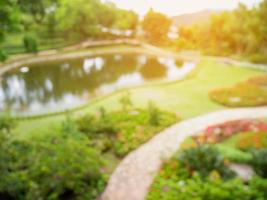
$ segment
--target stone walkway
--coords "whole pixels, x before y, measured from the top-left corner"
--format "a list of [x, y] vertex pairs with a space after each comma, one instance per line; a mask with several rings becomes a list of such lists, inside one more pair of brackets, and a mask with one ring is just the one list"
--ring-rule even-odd
[[267, 117], [267, 107], [259, 107], [257, 108], [246, 108], [226, 110], [211, 113], [201, 116], [186, 120], [176, 124], [160, 133], [136, 150], [132, 152], [126, 157], [123, 160], [111, 176], [108, 184], [101, 198], [103, 200], [144, 200], [151, 184], [153, 183], [153, 179], [160, 168], [163, 159], [168, 159], [179, 149], [179, 145], [183, 142], [185, 138], [196, 134], [203, 130], [208, 126], [232, 120], [247, 118], [258, 118]]

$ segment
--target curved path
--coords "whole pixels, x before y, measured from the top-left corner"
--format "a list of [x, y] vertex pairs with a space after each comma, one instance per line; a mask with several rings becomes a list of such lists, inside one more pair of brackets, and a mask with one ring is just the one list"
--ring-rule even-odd
[[219, 123], [222, 123], [226, 121], [247, 118], [258, 118], [267, 117], [267, 107], [259, 107], [257, 108], [246, 108], [226, 110], [211, 113], [183, 121], [174, 125], [158, 134], [148, 142], [129, 154], [119, 165], [112, 175], [106, 188], [101, 198], [103, 200], [144, 200], [151, 184], [153, 183], [153, 179], [160, 168], [163, 159], [168, 159], [179, 149], [179, 145], [183, 142], [186, 137], [194, 135], [205, 129], [208, 126]]

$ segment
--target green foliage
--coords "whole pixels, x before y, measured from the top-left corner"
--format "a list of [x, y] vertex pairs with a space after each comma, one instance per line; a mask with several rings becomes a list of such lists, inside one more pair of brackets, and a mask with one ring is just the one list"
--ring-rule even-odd
[[257, 150], [252, 152], [253, 157], [251, 163], [256, 173], [260, 176], [264, 178], [267, 178], [267, 149], [265, 148], [266, 149]]
[[[226, 168], [223, 165], [219, 154], [208, 146], [204, 146], [194, 149], [182, 151], [179, 155], [183, 155], [186, 162], [173, 158], [171, 160], [164, 163], [162, 168], [156, 177], [154, 182], [146, 199], [149, 200], [213, 200], [232, 200], [236, 199], [255, 200], [264, 200], [267, 196], [266, 190], [267, 186], [267, 180], [259, 177], [253, 177], [248, 183], [244, 183], [239, 179], [227, 176], [229, 179], [225, 180], [221, 175], [225, 173], [220, 173], [221, 167]], [[190, 169], [192, 165], [194, 165], [201, 170], [196, 173], [192, 173]], [[210, 159], [208, 154], [210, 153], [214, 157], [218, 157], [215, 159]], [[207, 169], [206, 168], [208, 166], [212, 166]], [[201, 169], [202, 166], [205, 170]]]
[[[164, 179], [161, 177], [157, 177], [156, 181], [153, 185], [149, 194], [146, 199], [149, 200], [216, 200], [232, 200], [236, 199], [253, 200], [261, 200], [265, 199], [266, 195], [265, 193], [266, 181], [261, 180], [262, 182], [258, 181], [257, 183], [251, 183], [251, 186], [248, 187], [243, 184], [242, 181], [237, 179], [225, 181], [215, 176], [211, 176], [203, 181], [199, 176], [195, 176], [191, 179], [175, 181], [168, 179]], [[264, 188], [264, 190], [261, 189]]]
[[261, 199], [265, 199], [263, 200], [267, 199], [267, 179], [263, 179], [258, 177], [254, 177], [249, 183], [249, 185], [251, 189], [256, 191], [260, 191], [262, 197], [264, 197]]
[[120, 10], [119, 8], [116, 12], [116, 19], [113, 25], [113, 27], [118, 28], [120, 30], [131, 30], [135, 31], [136, 28], [138, 23], [138, 18], [137, 14], [132, 11]]
[[80, 139], [73, 137], [78, 132], [70, 133], [65, 133], [61, 131], [42, 137], [36, 137], [26, 141], [7, 140], [1, 145], [0, 158], [0, 195], [10, 199], [22, 200], [27, 199], [27, 200], [46, 199], [52, 200], [69, 198], [74, 199], [95, 199], [103, 189], [106, 180], [100, 170], [104, 163], [100, 157], [98, 152], [88, 146], [88, 142], [84, 138]]
[[133, 103], [132, 104], [131, 96], [129, 92], [125, 93], [120, 99], [121, 100], [119, 100], [122, 106], [123, 110], [125, 110], [125, 111], [131, 108], [129, 107], [132, 107]]
[[167, 39], [167, 35], [169, 31], [171, 23], [171, 20], [166, 16], [160, 13], [155, 12], [151, 9], [145, 16], [142, 22], [142, 26], [145, 34], [145, 38], [150, 42], [154, 44], [162, 44], [166, 43]]
[[230, 178], [234, 176], [234, 173], [230, 170], [227, 167], [225, 163], [225, 159], [214, 147], [206, 145], [202, 145], [195, 148], [191, 148], [184, 151], [178, 154], [178, 160], [181, 166], [185, 167], [192, 176], [196, 171], [201, 177], [207, 177], [211, 172], [215, 171], [219, 173], [223, 178]]
[[26, 34], [28, 35], [25, 35], [23, 39], [24, 47], [27, 53], [28, 52], [33, 53], [37, 53], [38, 51], [38, 45], [36, 37], [32, 35]]
[[252, 155], [250, 153], [244, 152], [238, 149], [231, 147], [230, 147], [227, 145], [221, 144], [217, 144], [216, 147], [221, 154], [227, 159], [232, 162], [239, 163], [249, 163], [252, 159]]
[[151, 123], [151, 111], [147, 110], [133, 109], [124, 109], [116, 111], [111, 112], [107, 112], [101, 108], [99, 115], [92, 115], [88, 114], [77, 119], [76, 123], [78, 130], [82, 132], [88, 136], [91, 142], [91, 144], [102, 151], [113, 150], [117, 156], [124, 156], [128, 153], [142, 144], [152, 137], [161, 130], [166, 127], [177, 121], [177, 117], [171, 113], [161, 111], [157, 109], [156, 117], [156, 121], [152, 120], [153, 123]]
[[2, 62], [6, 60], [7, 58], [7, 54], [5, 53], [6, 52], [1, 49], [0, 50], [0, 62]]
[[10, 132], [11, 129], [15, 128], [16, 123], [15, 122], [14, 118], [13, 120], [12, 117], [10, 115], [6, 114], [0, 114], [0, 131], [9, 132]]
[[[12, 0], [1, 0], [0, 3], [0, 19], [1, 17], [0, 24], [0, 44], [3, 42], [7, 34], [15, 31], [19, 29], [19, 15], [20, 13], [18, 8], [16, 4], [16, 1]], [[0, 61], [2, 61], [6, 60], [7, 56], [5, 52], [0, 48]]]
[[232, 11], [225, 11], [212, 16], [208, 22], [200, 24], [195, 24], [179, 29], [179, 37], [177, 44], [179, 48], [199, 49], [206, 53], [216, 55], [221, 55], [221, 56], [237, 54], [245, 57], [254, 62], [266, 62], [266, 55], [267, 23], [267, 15], [266, 17], [267, 9], [267, 1], [265, 0], [258, 5], [251, 9], [240, 3], [239, 7]]
[[155, 104], [151, 101], [149, 101], [148, 104], [149, 121], [149, 123], [152, 125], [158, 125], [159, 123], [160, 117], [160, 113], [158, 109]]

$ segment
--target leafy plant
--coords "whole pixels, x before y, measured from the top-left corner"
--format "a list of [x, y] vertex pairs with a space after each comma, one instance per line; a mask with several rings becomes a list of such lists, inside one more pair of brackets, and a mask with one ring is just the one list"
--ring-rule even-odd
[[121, 100], [119, 100], [122, 106], [123, 110], [128, 110], [133, 104], [131, 98], [131, 96], [129, 92], [125, 93], [120, 99]]
[[154, 103], [151, 101], [149, 101], [148, 104], [149, 121], [149, 123], [152, 125], [158, 125], [160, 120], [160, 113], [158, 109], [155, 104], [156, 103]]
[[33, 53], [37, 53], [38, 51], [38, 45], [36, 37], [32, 36], [34, 35], [26, 34], [28, 35], [25, 35], [23, 39], [24, 47], [27, 53], [28, 52]]
[[5, 142], [5, 145], [1, 145], [0, 158], [0, 196], [16, 200], [37, 200], [35, 199], [62, 200], [67, 198], [76, 199], [95, 199], [103, 189], [105, 182], [105, 178], [100, 169], [104, 166], [104, 162], [97, 151], [90, 147], [88, 141], [83, 139], [78, 139], [69, 134], [58, 132], [58, 133], [42, 137], [35, 137], [34, 139], [25, 141], [17, 140], [9, 140]]
[[186, 168], [191, 175], [195, 174], [193, 173], [198, 173], [202, 178], [209, 176], [210, 173], [214, 171], [218, 172], [221, 177], [226, 178], [230, 178], [234, 176], [234, 174], [227, 166], [227, 162], [223, 156], [213, 147], [206, 145], [202, 145], [195, 148], [186, 149], [178, 154], [178, 160], [181, 165], [182, 166]]
[[253, 156], [251, 164], [253, 167], [256, 173], [260, 176], [264, 178], [267, 178], [267, 150], [266, 148], [264, 149], [256, 150], [252, 152], [252, 156]]
[[181, 179], [182, 180], [175, 181], [171, 179], [165, 179], [161, 177], [157, 177], [156, 181], [153, 185], [149, 194], [146, 199], [149, 200], [216, 200], [232, 200], [236, 199], [253, 200], [261, 200], [265, 199], [265, 189], [266, 183], [262, 182], [253, 183], [253, 186], [245, 186], [241, 180], [236, 179], [225, 181], [220, 178], [214, 174], [203, 180], [200, 176], [195, 176], [190, 179], [185, 180]]
[[12, 117], [10, 115], [6, 114], [0, 114], [0, 131], [3, 131], [10, 132], [10, 130], [14, 128], [16, 125], [14, 118], [13, 120]]

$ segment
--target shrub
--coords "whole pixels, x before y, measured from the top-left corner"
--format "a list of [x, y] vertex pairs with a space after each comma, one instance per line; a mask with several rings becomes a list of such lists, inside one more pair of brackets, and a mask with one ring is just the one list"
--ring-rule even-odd
[[116, 140], [115, 145], [115, 151], [118, 156], [123, 156], [133, 150], [152, 137], [164, 128], [169, 126], [178, 120], [174, 114], [158, 110], [157, 117], [159, 117], [157, 124], [151, 122], [151, 117], [150, 113], [146, 110], [133, 109], [126, 112], [124, 111], [112, 112], [112, 118], [116, 126], [118, 131]]
[[265, 190], [261, 190], [267, 183], [253, 183], [253, 187], [248, 187], [243, 184], [241, 180], [237, 179], [225, 181], [221, 179], [215, 175], [212, 175], [204, 180], [198, 176], [195, 176], [191, 179], [175, 181], [169, 179], [165, 179], [161, 177], [157, 177], [155, 182], [152, 186], [151, 191], [146, 199], [149, 200], [233, 200], [237, 199], [250, 200], [263, 200], [265, 196]]
[[221, 154], [227, 159], [232, 162], [239, 163], [249, 163], [252, 159], [252, 155], [250, 153], [241, 151], [241, 150], [231, 147], [230, 147], [227, 145], [221, 144], [217, 144], [216, 147]]
[[16, 124], [14, 119], [12, 119], [12, 117], [10, 115], [6, 114], [0, 114], [0, 131], [3, 131], [10, 132], [10, 130], [14, 128]]
[[125, 93], [120, 99], [120, 102], [122, 106], [123, 110], [127, 110], [131, 108], [133, 104], [131, 98], [131, 96], [129, 92]]
[[111, 120], [111, 116], [103, 117], [97, 117], [93, 115], [89, 114], [86, 115], [81, 117], [76, 120], [76, 123], [78, 127], [78, 130], [82, 132], [87, 134], [88, 136], [93, 137], [99, 134], [115, 134], [117, 131], [115, 126]]
[[7, 54], [6, 56], [5, 50], [4, 52], [1, 48], [0, 50], [0, 61], [2, 62], [6, 60], [7, 58]]
[[86, 115], [81, 117], [76, 120], [76, 124], [78, 128], [78, 130], [86, 134], [90, 138], [92, 146], [99, 146], [104, 152], [111, 149], [115, 151], [116, 155], [121, 156], [125, 155], [132, 150], [136, 148], [149, 139], [156, 133], [166, 127], [177, 121], [177, 117], [171, 113], [165, 112], [158, 110], [153, 104], [149, 109], [145, 110], [129, 108], [111, 112], [101, 111], [100, 109], [100, 115]]
[[33, 53], [37, 53], [38, 51], [38, 45], [36, 37], [32, 35], [26, 34], [28, 35], [25, 35], [23, 39], [24, 47], [26, 51], [26, 52]]
[[[72, 138], [70, 133], [68, 137], [62, 137], [62, 132], [48, 137], [37, 138], [27, 141], [9, 141], [5, 147], [1, 147], [1, 162], [5, 162], [5, 167], [0, 167], [0, 195], [12, 199], [21, 200], [28, 199], [26, 200], [46, 199], [50, 200], [57, 199], [62, 200], [67, 198], [70, 199], [95, 199], [103, 188], [105, 183], [105, 178], [101, 172], [101, 168], [104, 163], [97, 152], [88, 146], [88, 142], [85, 140]], [[64, 132], [63, 135], [67, 136]]]
[[253, 151], [252, 154], [253, 156], [251, 164], [253, 167], [256, 173], [260, 176], [264, 178], [267, 178], [267, 149], [265, 148], [266, 149], [257, 150]]
[[188, 149], [178, 154], [178, 159], [181, 165], [182, 166], [186, 168], [191, 175], [192, 175], [196, 172], [202, 177], [208, 177], [211, 172], [215, 171], [219, 173], [223, 178], [229, 178], [234, 176], [234, 174], [227, 166], [227, 162], [221, 154], [213, 147], [206, 145], [202, 145], [195, 148]]
[[258, 191], [261, 194], [262, 198], [262, 199], [266, 200], [267, 198], [267, 179], [263, 179], [259, 177], [254, 177], [249, 183], [250, 188], [254, 191]]
[[149, 119], [149, 123], [152, 125], [158, 125], [159, 123], [160, 117], [160, 113], [158, 109], [155, 104], [151, 101], [149, 101], [148, 106]]

